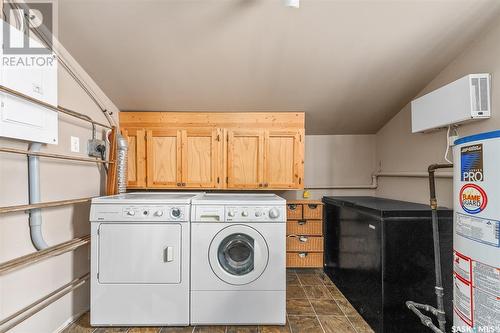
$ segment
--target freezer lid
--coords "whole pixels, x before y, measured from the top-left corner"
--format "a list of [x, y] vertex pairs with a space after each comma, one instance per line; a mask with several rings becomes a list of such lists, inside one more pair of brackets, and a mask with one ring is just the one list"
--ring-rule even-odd
[[[431, 218], [431, 210], [429, 205], [397, 200], [367, 196], [326, 196], [321, 200], [327, 205], [334, 205], [343, 207], [347, 207], [359, 210], [371, 215], [377, 216], [381, 218], [415, 217], [418, 218]], [[440, 207], [438, 213], [440, 216], [447, 217], [452, 217], [452, 210], [444, 207]]]

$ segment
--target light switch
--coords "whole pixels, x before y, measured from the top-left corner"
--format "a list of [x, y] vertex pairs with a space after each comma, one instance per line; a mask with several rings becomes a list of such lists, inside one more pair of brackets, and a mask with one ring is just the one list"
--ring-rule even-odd
[[79, 137], [77, 137], [71, 136], [71, 152], [76, 152], [76, 153], [80, 152], [80, 144]]

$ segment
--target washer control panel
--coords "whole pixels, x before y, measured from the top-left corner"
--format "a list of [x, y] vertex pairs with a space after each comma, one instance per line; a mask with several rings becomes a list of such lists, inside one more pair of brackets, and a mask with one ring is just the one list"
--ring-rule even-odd
[[142, 221], [175, 222], [182, 222], [189, 221], [189, 214], [190, 212], [189, 205], [111, 205], [104, 204], [100, 205], [92, 205], [91, 210], [91, 221]]
[[225, 206], [225, 221], [230, 222], [235, 221], [239, 221], [243, 222], [247, 221], [264, 222], [268, 221], [271, 222], [278, 222], [285, 221], [286, 219], [285, 211], [284, 207], [278, 206], [247, 206], [249, 207], [241, 206]]

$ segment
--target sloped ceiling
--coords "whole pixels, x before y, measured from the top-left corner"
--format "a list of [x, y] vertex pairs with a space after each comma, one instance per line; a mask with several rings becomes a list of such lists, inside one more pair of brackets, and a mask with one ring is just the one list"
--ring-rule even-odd
[[355, 1], [302, 0], [300, 9], [287, 8], [281, 0], [59, 0], [59, 39], [121, 110], [160, 111], [306, 111], [306, 133], [311, 134], [345, 134], [374, 133], [407, 103], [494, 20], [499, 19], [500, 0], [403, 0], [397, 1], [377, 0]]

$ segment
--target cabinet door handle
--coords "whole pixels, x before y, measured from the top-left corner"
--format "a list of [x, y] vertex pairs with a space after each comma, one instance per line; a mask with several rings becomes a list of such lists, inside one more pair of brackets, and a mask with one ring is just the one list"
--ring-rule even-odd
[[264, 187], [268, 187], [269, 185], [270, 184], [266, 183], [265, 182]]
[[186, 186], [186, 183], [182, 183], [182, 186]]
[[258, 186], [260, 187], [263, 187], [263, 184], [261, 183], [260, 182]]
[[180, 183], [175, 184], [180, 187], [181, 186], [183, 185]]
[[305, 220], [298, 220], [298, 224], [300, 225], [304, 225], [308, 222]]

